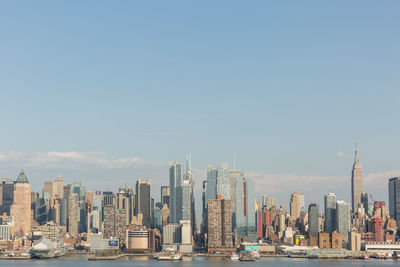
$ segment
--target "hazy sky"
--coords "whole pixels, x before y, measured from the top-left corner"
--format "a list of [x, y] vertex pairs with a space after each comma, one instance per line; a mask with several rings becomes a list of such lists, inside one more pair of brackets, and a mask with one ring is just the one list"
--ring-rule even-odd
[[20, 169], [24, 169], [35, 190], [39, 190], [43, 182], [62, 174], [67, 182], [80, 179], [91, 189], [115, 189], [126, 182], [132, 186], [137, 178], [150, 178], [155, 185], [153, 195], [159, 199], [159, 185], [168, 183], [168, 161], [184, 161], [186, 152], [191, 149], [198, 187], [205, 178], [206, 165], [225, 161], [231, 163], [235, 152], [237, 166], [255, 179], [258, 193], [264, 192], [286, 202], [293, 191], [305, 192], [307, 201], [321, 201], [324, 194], [333, 190], [340, 198], [350, 201], [350, 177], [355, 142], [359, 143], [361, 160], [366, 178], [366, 190], [379, 199], [387, 200], [387, 179], [400, 173], [399, 157], [400, 43], [400, 1], [233, 1], [1, 1], [0, 10], [0, 177], [16, 178]]

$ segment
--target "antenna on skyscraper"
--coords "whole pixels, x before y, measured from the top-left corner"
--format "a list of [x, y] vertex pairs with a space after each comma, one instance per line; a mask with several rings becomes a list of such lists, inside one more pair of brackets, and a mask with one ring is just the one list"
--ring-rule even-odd
[[191, 151], [189, 147], [189, 151], [186, 157], [186, 165], [187, 171], [190, 170], [191, 170]]
[[234, 172], [236, 169], [236, 162], [235, 151], [233, 154], [233, 162]]

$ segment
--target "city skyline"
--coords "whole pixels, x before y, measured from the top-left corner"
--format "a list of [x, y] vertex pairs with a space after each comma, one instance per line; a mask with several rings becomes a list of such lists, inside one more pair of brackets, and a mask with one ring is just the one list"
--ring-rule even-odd
[[[334, 192], [338, 194], [338, 199], [342, 199], [351, 203], [351, 190], [349, 190], [351, 183], [351, 169], [347, 171], [350, 175], [342, 177], [335, 177], [323, 176], [319, 177], [295, 175], [290, 175], [284, 176], [277, 174], [261, 174], [257, 172], [248, 171], [244, 168], [245, 175], [251, 177], [256, 182], [256, 193], [257, 199], [260, 199], [262, 194], [266, 194], [277, 199], [278, 204], [283, 203], [289, 207], [289, 200], [291, 193], [298, 191], [305, 192], [305, 203], [307, 205], [313, 202], [323, 203], [324, 193]], [[39, 179], [31, 178], [32, 189], [39, 190], [45, 181], [50, 179], [54, 179], [62, 174], [63, 178], [70, 182], [79, 181], [83, 182], [87, 188], [92, 190], [113, 191], [126, 184], [133, 186], [138, 179], [151, 180], [154, 185], [158, 187], [169, 184], [168, 172], [169, 160], [164, 167], [161, 163], [154, 168], [158, 173], [155, 179], [145, 172], [141, 175], [127, 179], [112, 178], [112, 187], [108, 184], [103, 184], [98, 180], [95, 182], [88, 181], [84, 178], [74, 177], [71, 180], [69, 175], [65, 175], [59, 172], [54, 166], [47, 169], [47, 172], [58, 173], [57, 177], [39, 177]], [[365, 174], [365, 192], [372, 195], [377, 199], [381, 199], [388, 202], [387, 188], [378, 181], [384, 181], [389, 177], [393, 177], [400, 176], [400, 172], [392, 171], [387, 173]], [[193, 174], [194, 180], [199, 181], [207, 180], [207, 169], [193, 169]], [[268, 187], [268, 182], [272, 182], [283, 178], [287, 178], [289, 182], [281, 184], [278, 190], [273, 187]], [[196, 183], [195, 198], [201, 199], [201, 188], [202, 186], [200, 182]], [[326, 192], [315, 192], [313, 182], [318, 185], [323, 184]], [[67, 163], [72, 157], [61, 157], [55, 162], [62, 165], [64, 159]], [[199, 214], [200, 203], [196, 202], [197, 217], [199, 218], [201, 214]], [[111, 177], [115, 177], [112, 172], [119, 168], [108, 168], [107, 171], [111, 173]], [[233, 170], [233, 158], [231, 164], [228, 163], [229, 170]], [[28, 167], [28, 169], [24, 168], [24, 170], [36, 169], [33, 167]], [[159, 196], [155, 195], [155, 200], [159, 200]], [[348, 161], [354, 163], [354, 154], [353, 159]], [[364, 157], [361, 151], [362, 162]], [[3, 175], [1, 178], [10, 178]], [[158, 179], [156, 178], [164, 176], [164, 178]], [[195, 160], [194, 165], [197, 165]], [[117, 179], [117, 184], [114, 179]], [[29, 172], [31, 177], [33, 175]], [[270, 181], [268, 179], [274, 179]]]
[[[348, 203], [352, 203], [352, 189], [349, 189], [352, 179], [352, 173], [346, 179], [350, 179], [344, 184], [345, 192], [336, 191], [330, 187], [330, 185], [325, 183], [323, 191], [312, 192], [305, 186], [292, 185], [295, 190], [291, 192], [288, 188], [283, 194], [276, 194], [276, 192], [267, 190], [267, 188], [260, 187], [256, 184], [255, 198], [260, 203], [262, 203], [262, 196], [265, 195], [275, 198], [277, 206], [283, 204], [288, 207], [290, 207], [290, 196], [297, 191], [303, 195], [303, 208], [306, 209], [309, 204], [316, 203], [320, 204], [324, 203], [325, 195], [331, 192], [338, 194], [337, 199], [343, 200]], [[203, 181], [207, 181], [207, 174], [210, 170], [210, 167], [215, 169], [215, 171], [220, 168], [226, 168], [227, 171], [234, 173], [239, 173], [247, 177], [254, 179], [250, 172], [243, 170], [237, 170], [229, 167], [232, 165], [225, 163], [218, 163], [219, 167], [215, 165], [211, 164], [208, 165], [208, 170], [192, 170], [193, 179], [196, 186], [194, 190], [194, 198], [198, 200], [195, 202], [196, 218], [197, 221], [201, 221], [201, 190]], [[139, 177], [137, 178], [132, 178], [131, 182], [115, 183], [113, 188], [108, 187], [106, 188], [99, 187], [99, 184], [89, 184], [85, 183], [85, 180], [75, 179], [72, 180], [66, 179], [66, 183], [74, 183], [78, 181], [83, 183], [88, 190], [97, 191], [116, 191], [120, 188], [128, 185], [134, 187], [138, 180], [144, 179], [152, 182], [154, 187], [160, 188], [170, 184], [170, 177], [162, 183], [159, 182], [153, 183], [151, 178], [147, 177]], [[388, 203], [389, 198], [386, 184], [383, 185], [384, 191], [379, 193], [375, 185], [373, 190], [358, 190], [367, 193], [370, 200], [371, 194], [375, 199], [379, 199]], [[186, 156], [186, 165], [182, 162], [169, 161], [168, 165], [176, 164], [180, 165], [182, 180], [188, 170], [188, 166], [192, 164], [191, 157], [188, 153], [189, 156]], [[355, 147], [353, 166], [360, 166], [358, 143]], [[158, 190], [153, 188], [151, 195], [155, 201], [160, 201], [161, 195], [154, 193]], [[50, 177], [43, 181], [41, 185], [37, 185], [38, 189], [37, 192], [41, 192], [42, 188], [46, 189], [46, 181], [53, 178]], [[59, 175], [53, 179], [64, 179], [66, 177]], [[386, 183], [389, 176], [385, 177], [380, 176]], [[320, 212], [324, 211], [321, 205], [319, 208]], [[197, 174], [204, 172], [204, 177]], [[397, 177], [397, 175], [392, 175], [389, 177]], [[383, 194], [384, 198], [378, 198]], [[284, 183], [285, 188], [289, 186]], [[32, 180], [30, 180], [30, 184], [32, 184]], [[166, 170], [167, 174], [168, 177], [168, 170]], [[8, 178], [12, 180], [14, 178]], [[31, 189], [35, 190], [36, 188]]]

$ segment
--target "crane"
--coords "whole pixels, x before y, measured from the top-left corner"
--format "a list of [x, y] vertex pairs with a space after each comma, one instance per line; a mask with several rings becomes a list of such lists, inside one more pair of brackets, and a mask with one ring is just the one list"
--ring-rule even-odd
[[374, 204], [375, 202], [375, 201], [371, 193], [370, 192], [370, 197], [373, 202]]

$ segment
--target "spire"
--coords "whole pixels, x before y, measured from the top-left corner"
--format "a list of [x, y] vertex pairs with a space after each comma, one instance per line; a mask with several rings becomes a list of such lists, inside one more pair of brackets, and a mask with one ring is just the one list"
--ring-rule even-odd
[[188, 155], [187, 153], [186, 161], [186, 165], [187, 171], [191, 170], [191, 154], [190, 149]]
[[356, 142], [355, 156], [355, 163], [358, 163], [359, 161], [359, 152], [358, 145]]

